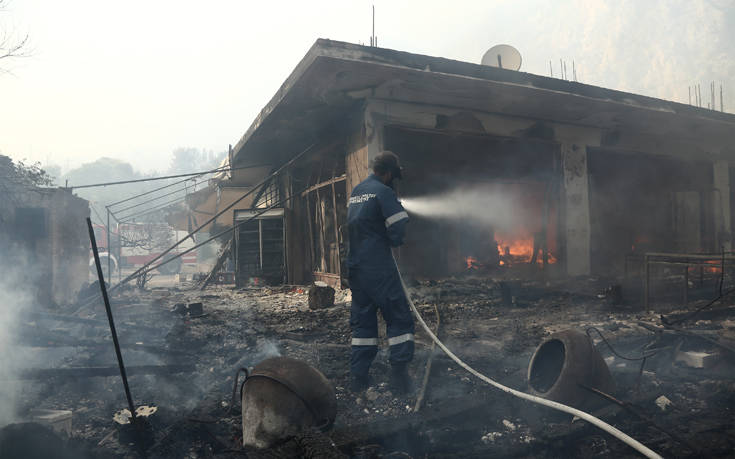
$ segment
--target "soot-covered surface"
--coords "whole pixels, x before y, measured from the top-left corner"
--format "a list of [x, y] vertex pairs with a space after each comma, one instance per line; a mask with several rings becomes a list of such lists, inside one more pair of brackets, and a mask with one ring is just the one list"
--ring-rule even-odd
[[[34, 407], [73, 410], [73, 445], [110, 457], [318, 457], [479, 457], [492, 455], [535, 457], [633, 457], [637, 454], [617, 440], [584, 423], [510, 397], [478, 381], [437, 350], [421, 411], [413, 412], [418, 389], [403, 398], [389, 392], [385, 341], [372, 369], [373, 385], [360, 395], [349, 392], [349, 291], [337, 292], [333, 308], [310, 310], [305, 287], [231, 289], [218, 287], [203, 292], [184, 285], [179, 289], [125, 292], [112, 300], [127, 365], [193, 364], [193, 372], [165, 375], [138, 375], [129, 377], [136, 404], [156, 405], [159, 411], [150, 418], [149, 438], [143, 447], [113, 423], [112, 415], [126, 405], [119, 377], [69, 378], [54, 377], [24, 383], [19, 401], [19, 419]], [[675, 307], [658, 304], [656, 312], [613, 305], [596, 294], [602, 289], [593, 279], [572, 282], [523, 282], [516, 304], [505, 305], [498, 284], [486, 278], [464, 278], [433, 282], [414, 282], [411, 288], [417, 305], [431, 327], [436, 327], [435, 304], [441, 317], [440, 337], [456, 353], [481, 372], [511, 387], [527, 390], [526, 375], [530, 355], [545, 336], [564, 329], [598, 327], [622, 356], [636, 356], [659, 349], [644, 365], [617, 357], [593, 334], [617, 384], [616, 398], [631, 403], [633, 412], [601, 400], [597, 415], [666, 456], [730, 456], [735, 446], [735, 430], [730, 426], [735, 399], [731, 354], [702, 339], [670, 331], [655, 333], [645, 327], [661, 326], [659, 314]], [[326, 433], [307, 432], [265, 451], [241, 448], [239, 402], [232, 408], [230, 399], [235, 371], [277, 354], [301, 359], [320, 369], [336, 387], [339, 411], [334, 429]], [[39, 336], [65, 337], [65, 349], [76, 341], [85, 341], [55, 361], [54, 366], [103, 366], [116, 365], [108, 330], [98, 324], [37, 321], [24, 325], [37, 327], [32, 349], [42, 353], [60, 348], [51, 340], [41, 347]], [[735, 321], [722, 312], [683, 324], [688, 329], [724, 343], [735, 336]], [[685, 349], [720, 352], [709, 368], [693, 369], [674, 362], [675, 352]], [[417, 331], [416, 357], [409, 370], [419, 387], [432, 346], [427, 334]], [[194, 319], [171, 311], [177, 303], [203, 302], [205, 315]], [[75, 310], [74, 317], [105, 320], [101, 304]]]

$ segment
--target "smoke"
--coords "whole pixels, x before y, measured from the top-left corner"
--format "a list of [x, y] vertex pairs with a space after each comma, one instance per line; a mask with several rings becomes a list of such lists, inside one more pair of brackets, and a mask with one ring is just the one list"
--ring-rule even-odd
[[19, 320], [20, 314], [32, 306], [34, 299], [26, 286], [34, 284], [28, 278], [31, 273], [35, 272], [24, 262], [28, 258], [0, 250], [0, 258], [3, 264], [3, 274], [0, 278], [0, 427], [16, 420], [18, 408], [18, 399], [22, 386], [17, 376], [21, 370], [27, 366], [25, 352], [17, 345]]
[[278, 357], [282, 355], [279, 346], [278, 342], [268, 338], [260, 338], [257, 342], [255, 350], [250, 351], [237, 362], [234, 366], [234, 368], [251, 367], [256, 365], [267, 358]]
[[0, 427], [12, 422], [15, 415], [16, 409], [16, 404], [15, 400], [18, 387], [18, 382], [12, 378], [17, 370], [17, 360], [14, 358], [15, 352], [9, 352], [13, 345], [10, 333], [15, 326], [16, 321], [14, 315], [17, 308], [17, 299], [9, 290], [4, 281], [0, 281], [0, 304], [4, 305], [0, 309], [0, 349], [3, 349], [0, 353], [0, 384]]
[[429, 219], [460, 221], [478, 226], [490, 226], [498, 230], [504, 230], [513, 228], [524, 220], [524, 207], [517, 193], [511, 193], [500, 189], [500, 185], [484, 185], [458, 188], [440, 194], [402, 198], [401, 201], [404, 207], [410, 214]]

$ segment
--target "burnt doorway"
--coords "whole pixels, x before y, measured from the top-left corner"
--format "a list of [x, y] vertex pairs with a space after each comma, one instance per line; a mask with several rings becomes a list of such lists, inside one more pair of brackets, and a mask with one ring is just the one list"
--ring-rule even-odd
[[411, 217], [404, 247], [400, 251], [400, 263], [407, 271], [419, 277], [439, 277], [462, 273], [471, 270], [496, 274], [530, 275], [535, 273], [561, 271], [562, 243], [558, 226], [560, 182], [559, 147], [555, 142], [526, 138], [510, 138], [485, 135], [389, 126], [385, 128], [384, 147], [399, 154], [405, 169], [404, 180], [399, 182], [397, 192], [401, 198], [427, 200], [447, 197], [452, 208], [452, 198], [463, 211], [459, 214], [451, 211], [444, 215], [423, 216], [408, 209]]
[[272, 209], [265, 211], [257, 209], [235, 210], [234, 214], [235, 232], [235, 279], [237, 287], [253, 283], [280, 284], [286, 282], [286, 270], [284, 209]]
[[315, 280], [322, 281], [339, 288], [341, 284], [342, 266], [344, 255], [344, 232], [343, 227], [346, 220], [346, 181], [344, 174], [319, 183], [303, 194], [304, 204], [308, 214], [307, 218], [311, 264], [311, 274]]

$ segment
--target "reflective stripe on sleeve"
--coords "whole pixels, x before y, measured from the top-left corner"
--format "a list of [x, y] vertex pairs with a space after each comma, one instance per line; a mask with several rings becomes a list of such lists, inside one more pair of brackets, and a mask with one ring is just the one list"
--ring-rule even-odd
[[405, 334], [390, 338], [388, 338], [388, 342], [389, 346], [391, 346], [414, 340], [414, 334], [410, 333]]
[[401, 211], [389, 217], [385, 220], [385, 223], [386, 227], [390, 227], [393, 224], [399, 221], [404, 219], [408, 219], [409, 217], [406, 211]]
[[351, 343], [351, 345], [356, 346], [377, 346], [378, 344], [378, 338], [352, 338]]

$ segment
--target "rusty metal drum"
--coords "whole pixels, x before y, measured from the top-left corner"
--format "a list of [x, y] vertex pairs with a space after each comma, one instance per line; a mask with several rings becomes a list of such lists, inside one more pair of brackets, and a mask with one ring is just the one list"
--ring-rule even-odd
[[588, 335], [579, 331], [569, 329], [552, 334], [537, 347], [531, 358], [528, 369], [528, 384], [533, 394], [581, 409], [588, 409], [596, 405], [600, 398], [582, 386], [594, 388], [609, 394], [614, 393], [615, 385], [606, 363]]
[[244, 383], [242, 390], [242, 416], [243, 444], [260, 448], [267, 448], [282, 439], [309, 428], [319, 428], [325, 430], [333, 425], [336, 415], [337, 407], [334, 387], [324, 375], [315, 368], [302, 361], [287, 357], [275, 357], [263, 361], [256, 365]]

